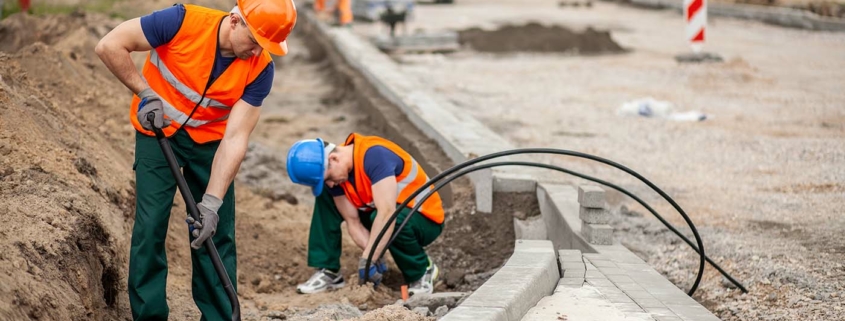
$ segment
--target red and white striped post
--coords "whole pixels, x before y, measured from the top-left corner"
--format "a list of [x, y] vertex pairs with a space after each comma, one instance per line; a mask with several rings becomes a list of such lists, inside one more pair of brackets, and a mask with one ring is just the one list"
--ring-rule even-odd
[[686, 22], [686, 36], [691, 45], [693, 52], [697, 53], [701, 52], [705, 39], [705, 33], [707, 22], [707, 7], [706, 0], [684, 0], [684, 15]]

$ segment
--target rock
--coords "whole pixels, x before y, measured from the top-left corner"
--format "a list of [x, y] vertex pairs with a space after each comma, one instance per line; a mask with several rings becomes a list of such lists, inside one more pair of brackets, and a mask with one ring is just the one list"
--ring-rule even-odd
[[723, 276], [722, 279], [721, 283], [725, 288], [732, 289], [737, 289], [737, 286], [728, 279], [727, 278]]
[[279, 311], [272, 311], [264, 315], [271, 320], [286, 320], [287, 318], [287, 316], [281, 312]]
[[430, 310], [426, 307], [417, 307], [412, 310], [412, 311], [417, 314], [424, 316], [424, 317], [429, 315]]
[[424, 307], [430, 311], [435, 310], [441, 306], [445, 306], [448, 308], [455, 308], [461, 300], [470, 293], [458, 292], [437, 292], [439, 293], [427, 294], [418, 294], [411, 297], [409, 299], [405, 304], [406, 307], [413, 310], [419, 307]]
[[439, 319], [443, 317], [449, 312], [449, 308], [446, 306], [444, 305], [437, 308], [434, 313], [434, 316]]
[[460, 284], [464, 277], [464, 273], [460, 270], [456, 269], [455, 270], [451, 270], [446, 273], [444, 277], [446, 285], [452, 288], [456, 287]]

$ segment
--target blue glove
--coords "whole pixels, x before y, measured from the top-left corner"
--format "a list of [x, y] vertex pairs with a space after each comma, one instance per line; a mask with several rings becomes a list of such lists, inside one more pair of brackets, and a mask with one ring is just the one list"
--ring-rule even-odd
[[388, 269], [386, 262], [382, 256], [375, 264], [376, 268], [379, 273], [383, 275], [386, 274], [386, 273]]
[[[367, 282], [373, 282], [374, 286], [378, 286], [382, 280], [383, 276], [381, 272], [379, 272], [378, 264], [371, 264], [369, 268], [368, 277], [367, 279], [364, 278], [366, 269], [366, 258], [360, 258], [358, 267], [359, 285], [363, 285]], [[384, 269], [386, 272], [386, 264], [384, 264]]]

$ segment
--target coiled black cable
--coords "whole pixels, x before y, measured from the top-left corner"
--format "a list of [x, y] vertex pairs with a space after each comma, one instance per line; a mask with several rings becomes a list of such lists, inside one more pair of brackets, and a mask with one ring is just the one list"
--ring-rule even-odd
[[[551, 165], [528, 162], [503, 162], [480, 165], [460, 172], [451, 177], [445, 182], [438, 184], [434, 191], [438, 190], [453, 180], [474, 171], [497, 166], [513, 165], [539, 167], [556, 170], [599, 183], [615, 189], [631, 197], [646, 208], [662, 222], [668, 228], [678, 235], [700, 255], [699, 270], [695, 281], [688, 293], [691, 297], [697, 288], [703, 275], [704, 261], [709, 262], [731, 281], [739, 287], [744, 293], [748, 291], [714, 262], [706, 256], [703, 250], [703, 244], [697, 230], [687, 215], [674, 200], [652, 183], [634, 171], [618, 163], [596, 156], [578, 152], [557, 149], [543, 148], [527, 148], [504, 151], [487, 155], [470, 160], [452, 167], [434, 177], [406, 198], [404, 202], [398, 206], [375, 239], [375, 244], [379, 244], [388, 228], [396, 219], [400, 211], [414, 198], [440, 180], [457, 171], [483, 161], [511, 155], [533, 153], [566, 155], [589, 159], [609, 165], [624, 171], [642, 181], [669, 202], [681, 215], [689, 226], [696, 240], [697, 247], [643, 201], [631, 193], [613, 184], [582, 174]], [[415, 214], [418, 209], [431, 193], [417, 204], [408, 215], [381, 252], [382, 256], [395, 239], [398, 233], [407, 223], [411, 215]], [[364, 278], [368, 277], [369, 268], [377, 246], [373, 246], [368, 254]]]

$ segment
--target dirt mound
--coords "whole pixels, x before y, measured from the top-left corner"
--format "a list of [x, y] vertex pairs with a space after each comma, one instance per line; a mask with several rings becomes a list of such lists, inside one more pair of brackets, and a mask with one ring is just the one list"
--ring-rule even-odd
[[459, 42], [463, 45], [467, 45], [478, 51], [495, 53], [518, 52], [563, 52], [573, 54], [589, 54], [618, 53], [626, 51], [612, 40], [609, 31], [598, 31], [588, 28], [583, 32], [577, 33], [563, 27], [557, 26], [548, 27], [537, 23], [529, 23], [523, 26], [511, 25], [506, 25], [496, 30], [490, 31], [474, 28], [467, 29], [459, 32]]
[[[124, 113], [113, 107], [125, 105], [127, 94], [120, 83], [114, 84], [96, 63], [93, 47], [101, 34], [88, 26], [90, 20], [109, 20], [104, 17], [73, 16], [45, 17], [35, 21], [25, 15], [16, 15], [0, 22], [0, 49], [16, 53], [0, 53], [0, 209], [5, 221], [0, 227], [0, 315], [16, 320], [34, 319], [49, 320], [102, 319], [121, 319], [128, 311], [124, 284], [130, 222], [133, 215], [134, 189], [132, 185], [130, 148], [115, 144], [126, 130], [113, 119], [123, 120]], [[49, 29], [61, 30], [58, 37], [50, 35]], [[52, 47], [37, 41], [48, 41]], [[32, 33], [26, 30], [44, 31]]]

